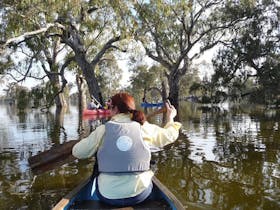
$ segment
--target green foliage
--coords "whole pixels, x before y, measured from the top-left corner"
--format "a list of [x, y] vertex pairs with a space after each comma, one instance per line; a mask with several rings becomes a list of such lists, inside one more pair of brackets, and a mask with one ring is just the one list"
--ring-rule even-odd
[[48, 81], [45, 85], [44, 90], [44, 97], [45, 97], [44, 99], [50, 108], [51, 105], [54, 105], [54, 100], [53, 100], [58, 91], [59, 90], [55, 87], [49, 82]]
[[99, 84], [103, 97], [105, 97], [105, 100], [112, 96], [113, 95], [118, 91], [119, 91], [121, 78], [122, 76], [122, 71], [119, 67], [117, 63], [116, 58], [111, 54], [110, 54], [106, 56], [106, 59], [99, 63], [97, 70], [96, 68], [97, 79], [99, 82]]
[[177, 108], [178, 105], [179, 94], [187, 94], [187, 92], [183, 93], [178, 84], [183, 84], [190, 88], [191, 84], [186, 85], [187, 80], [183, 81], [185, 75], [192, 75], [191, 64], [202, 54], [228, 38], [223, 35], [231, 31], [238, 22], [238, 18], [234, 21], [223, 18], [223, 12], [228, 1], [211, 0], [193, 1], [170, 1], [152, 0], [150, 1], [138, 1], [134, 4], [136, 12], [135, 17], [137, 22], [136, 39], [142, 42], [147, 53], [150, 58], [159, 63], [165, 68], [169, 89], [169, 97]]
[[[22, 36], [17, 40], [12, 42], [8, 45], [22, 48], [30, 61], [40, 62], [46, 74], [50, 80], [58, 80], [58, 76], [63, 81], [62, 74], [65, 72], [59, 72], [67, 59], [76, 55], [75, 60], [79, 65], [87, 81], [95, 81], [90, 77], [95, 77], [95, 68], [101, 60], [104, 50], [112, 51], [112, 49], [121, 48], [121, 44], [108, 47], [108, 41], [113, 38], [121, 36], [124, 37], [129, 36], [130, 31], [126, 27], [128, 23], [126, 17], [129, 12], [128, 6], [125, 1], [115, 1], [105, 0], [88, 1], [82, 0], [64, 1], [60, 0], [46, 1], [39, 0], [35, 1], [4, 1], [3, 7], [1, 31], [1, 40], [6, 41], [13, 37]], [[71, 63], [65, 71], [70, 69], [74, 69], [78, 71], [77, 65]], [[23, 75], [31, 75], [31, 73], [25, 74], [28, 68], [23, 68]], [[93, 72], [84, 72], [83, 68], [92, 69]], [[49, 94], [59, 88], [55, 85], [49, 93]], [[102, 76], [102, 72], [98, 72], [97, 77]], [[32, 77], [34, 74], [34, 69], [30, 68], [33, 72]], [[89, 62], [84, 65], [84, 61]], [[56, 79], [53, 73], [56, 73]], [[58, 55], [62, 51], [62, 55]], [[90, 89], [94, 88], [90, 85]], [[117, 70], [115, 75], [118, 75]]]
[[44, 87], [40, 86], [37, 86], [32, 88], [29, 94], [30, 96], [31, 101], [33, 101], [33, 105], [31, 105], [35, 108], [37, 108], [41, 106], [42, 104], [43, 106], [44, 100]]
[[197, 92], [198, 90], [199, 92], [202, 87], [203, 86], [199, 83], [195, 82], [190, 86], [189, 91], [191, 94], [195, 94], [196, 96], [196, 92]]
[[[196, 95], [199, 91], [198, 92], [200, 85], [201, 82], [199, 76], [198, 69], [193, 69], [189, 71], [189, 73], [183, 76], [182, 77], [180, 83], [180, 95], [181, 97], [188, 96], [191, 94], [195, 94]], [[196, 86], [198, 85], [199, 87]]]
[[140, 65], [135, 67], [135, 68], [131, 70], [132, 74], [130, 78], [131, 84], [131, 89], [133, 90], [133, 94], [139, 96], [137, 97], [142, 99], [145, 94], [147, 98], [147, 101], [153, 101], [151, 96], [150, 94], [146, 95], [151, 89], [156, 88], [161, 91], [161, 84], [164, 79], [162, 75], [163, 75], [163, 68], [160, 66], [153, 66], [149, 68], [148, 66], [144, 65]]
[[158, 53], [163, 53], [158, 56], [167, 56], [170, 60], [175, 62], [181, 54], [183, 49], [181, 47], [180, 43], [186, 43], [187, 36], [182, 36], [183, 29], [181, 21], [185, 21], [179, 19], [183, 18], [190, 11], [188, 3], [183, 3], [183, 1], [178, 1], [171, 3], [167, 3], [163, 1], [159, 1], [151, 0], [153, 1], [148, 1], [140, 5], [135, 5], [139, 15], [136, 19], [138, 22], [138, 28], [137, 33], [138, 37], [149, 50], [155, 51], [153, 43], [154, 42], [158, 43]]
[[6, 55], [7, 56], [3, 56], [1, 60], [0, 58], [0, 74], [4, 74], [8, 72], [9, 72], [10, 68], [14, 67], [13, 66], [13, 61], [12, 61], [10, 56]]
[[20, 110], [24, 110], [28, 107], [29, 103], [29, 99], [28, 90], [26, 88], [18, 86], [16, 90], [16, 102], [17, 102], [16, 104], [18, 109]]
[[203, 95], [201, 99], [201, 103], [207, 104], [212, 102], [213, 98], [207, 95]]
[[[14, 1], [2, 0], [1, 4], [1, 21], [0, 32], [2, 41], [21, 35], [26, 35], [24, 40], [20, 40], [9, 45], [10, 48], [29, 49], [22, 53], [26, 54], [27, 60], [42, 64], [47, 75], [51, 78], [48, 73], [58, 73], [66, 60], [75, 55], [76, 62], [83, 59], [91, 71], [84, 75], [86, 79], [95, 74], [102, 92], [108, 96], [118, 89], [121, 74], [113, 54], [115, 49], [126, 49], [130, 42], [134, 38], [142, 43], [149, 57], [162, 65], [150, 67], [137, 65], [133, 70], [131, 89], [140, 96], [152, 87], [161, 89], [162, 81], [168, 80], [169, 90], [175, 98], [180, 89], [180, 95], [187, 95], [194, 91], [213, 97], [222, 95], [223, 89], [235, 94], [245, 88], [255, 86], [259, 89], [270, 89], [264, 94], [270, 94], [270, 99], [279, 94], [279, 5], [270, 0], [253, 0], [229, 1], [212, 0], [190, 1], [168, 1], [156, 0], [144, 1], [118, 0], [114, 1], [106, 0], [96, 0], [92, 1], [78, 0], [69, 1], [55, 0], [46, 1], [38, 0], [24, 0]], [[203, 52], [219, 43], [225, 44], [218, 53], [217, 58], [213, 60], [216, 70], [211, 80], [200, 84], [197, 76], [190, 67], [193, 61]], [[96, 56], [104, 52], [103, 46], [113, 37], [120, 37], [127, 40], [116, 43], [108, 50], [103, 58]], [[57, 83], [48, 83], [45, 98], [50, 99], [59, 89]], [[13, 66], [12, 59], [7, 59], [0, 68], [0, 73], [10, 73]], [[83, 65], [77, 68], [77, 63], [72, 62], [65, 71], [82, 71]], [[31, 35], [26, 34], [48, 27], [48, 24], [56, 24], [45, 31]], [[27, 61], [25, 66], [20, 66], [25, 72], [29, 69]], [[58, 56], [58, 52], [63, 52], [63, 56]], [[53, 81], [58, 81], [58, 74]], [[176, 85], [180, 83], [180, 88]]]
[[[249, 87], [255, 86], [255, 91], [261, 94], [262, 100], [273, 103], [273, 98], [277, 98], [280, 93], [279, 79], [280, 79], [279, 67], [280, 63], [279, 49], [279, 6], [273, 1], [267, 1], [243, 1], [240, 3], [236, 3], [228, 6], [225, 18], [237, 15], [247, 21], [245, 21], [240, 23], [233, 34], [231, 34], [232, 39], [221, 48], [217, 56], [213, 61], [215, 68], [215, 73], [213, 76], [213, 80], [218, 86], [228, 87], [229, 92], [234, 92], [238, 95], [248, 92], [248, 81], [253, 81]], [[244, 12], [244, 3], [246, 7], [246, 12]], [[255, 97], [251, 97], [253, 100]]]

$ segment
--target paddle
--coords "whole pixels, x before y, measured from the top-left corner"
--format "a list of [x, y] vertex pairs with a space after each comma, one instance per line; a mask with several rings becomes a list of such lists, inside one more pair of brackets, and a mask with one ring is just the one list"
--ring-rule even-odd
[[61, 156], [56, 159], [54, 160], [56, 161], [51, 161], [46, 164], [42, 164], [37, 166], [38, 167], [33, 167], [32, 170], [33, 174], [38, 175], [51, 170], [58, 168], [63, 165], [67, 163], [74, 162], [72, 161], [76, 160], [76, 156], [75, 158], [72, 154], [68, 154], [68, 155]]
[[49, 150], [44, 151], [37, 154], [28, 158], [28, 160], [29, 164], [32, 169], [38, 167], [40, 167], [51, 162], [70, 155], [73, 147], [79, 140], [71, 140], [71, 141], [58, 145], [54, 146]]
[[92, 99], [97, 103], [99, 107], [102, 107], [102, 104], [92, 95], [91, 94]]
[[[36, 168], [44, 168], [44, 165], [48, 164], [57, 165], [53, 162], [63, 162], [62, 159], [67, 157], [72, 154], [72, 149], [75, 144], [79, 142], [79, 140], [71, 140], [71, 141], [64, 143], [60, 145], [57, 145], [53, 147], [49, 150], [44, 151], [28, 158], [28, 161], [31, 168], [32, 169], [36, 170]], [[147, 115], [146, 118], [148, 119], [158, 114], [160, 114], [166, 112], [166, 107], [163, 107]]]

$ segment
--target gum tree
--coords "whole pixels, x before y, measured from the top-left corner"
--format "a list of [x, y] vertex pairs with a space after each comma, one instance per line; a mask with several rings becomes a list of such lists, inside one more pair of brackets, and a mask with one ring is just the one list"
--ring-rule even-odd
[[135, 26], [138, 28], [135, 33], [136, 39], [142, 42], [148, 56], [155, 61], [161, 64], [165, 69], [165, 76], [167, 77], [169, 89], [169, 97], [174, 105], [178, 108], [179, 98], [179, 90], [181, 79], [184, 75], [189, 73], [191, 63], [206, 51], [214, 47], [222, 40], [227, 38], [225, 35], [236, 23], [244, 20], [236, 19], [228, 21], [223, 21], [223, 12], [226, 5], [227, 1], [217, 0], [200, 0], [178, 1], [158, 1], [160, 0], [142, 1], [137, 0], [134, 5]]
[[[43, 61], [42, 67], [45, 71], [46, 64], [53, 64], [53, 68], [47, 70], [52, 73], [49, 79], [52, 80], [60, 76], [61, 88], [65, 83], [63, 76], [68, 65], [72, 62], [77, 63], [87, 83], [90, 94], [94, 96], [98, 99], [101, 91], [99, 87], [95, 70], [101, 60], [105, 57], [106, 53], [113, 50], [120, 49], [120, 47], [114, 44], [120, 41], [123, 34], [124, 28], [122, 24], [123, 19], [117, 16], [115, 10], [121, 9], [125, 10], [126, 6], [120, 1], [88, 1], [84, 0], [70, 1], [64, 1], [60, 0], [52, 1], [5, 1], [1, 1], [2, 13], [1, 21], [3, 22], [1, 30], [1, 51], [3, 56], [7, 48], [16, 50], [29, 48], [33, 53], [29, 61], [30, 68], [24, 68], [25, 72], [21, 74], [26, 76], [35, 75], [31, 72], [34, 61]], [[58, 63], [54, 60], [57, 55], [56, 51], [52, 46], [57, 46], [58, 51], [63, 50], [62, 63]]]
[[[280, 73], [279, 69], [280, 65], [280, 28], [279, 15], [280, 7], [279, 2], [268, 0], [264, 1], [258, 0], [258, 1], [232, 2], [226, 11], [226, 19], [241, 18], [246, 18], [247, 21], [239, 24], [236, 30], [232, 31], [230, 38], [227, 42], [222, 42], [223, 46], [214, 60], [215, 72], [213, 76], [213, 80], [218, 85], [226, 87], [232, 92], [235, 92], [235, 95], [244, 96], [251, 95], [253, 100], [264, 103], [265, 102], [279, 103], [280, 85], [279, 87]], [[251, 84], [250, 90], [245, 86]], [[254, 83], [252, 89], [252, 80]]]

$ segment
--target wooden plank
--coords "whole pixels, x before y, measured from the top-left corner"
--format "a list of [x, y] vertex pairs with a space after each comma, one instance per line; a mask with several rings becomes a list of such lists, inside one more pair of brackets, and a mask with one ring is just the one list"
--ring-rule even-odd
[[31, 168], [33, 173], [33, 174], [38, 175], [51, 170], [56, 169], [63, 165], [67, 163], [70, 163], [77, 159], [71, 154], [69, 154], [67, 155], [58, 157], [55, 161], [51, 161], [46, 164], [42, 164], [36, 167]]

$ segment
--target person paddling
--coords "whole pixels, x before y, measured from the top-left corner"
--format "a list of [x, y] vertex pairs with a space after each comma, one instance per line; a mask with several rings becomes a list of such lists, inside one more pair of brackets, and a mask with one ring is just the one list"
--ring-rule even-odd
[[154, 174], [150, 169], [151, 152], [150, 149], [156, 147], [161, 148], [175, 141], [178, 137], [181, 123], [173, 121], [177, 113], [176, 109], [171, 104], [166, 104], [167, 123], [163, 128], [157, 125], [147, 122], [143, 112], [136, 110], [134, 98], [128, 93], [122, 92], [113, 96], [108, 104], [111, 112], [112, 117], [110, 121], [96, 128], [88, 137], [83, 139], [73, 147], [72, 152], [73, 156], [81, 159], [93, 157], [97, 152], [97, 160], [99, 173], [96, 179], [94, 187], [99, 198], [103, 202], [116, 206], [126, 206], [138, 204], [146, 199], [150, 194], [152, 190], [152, 178]]
[[96, 100], [94, 96], [91, 96], [91, 101], [88, 106], [87, 109], [92, 110], [99, 109], [103, 109], [102, 104], [97, 100]]

